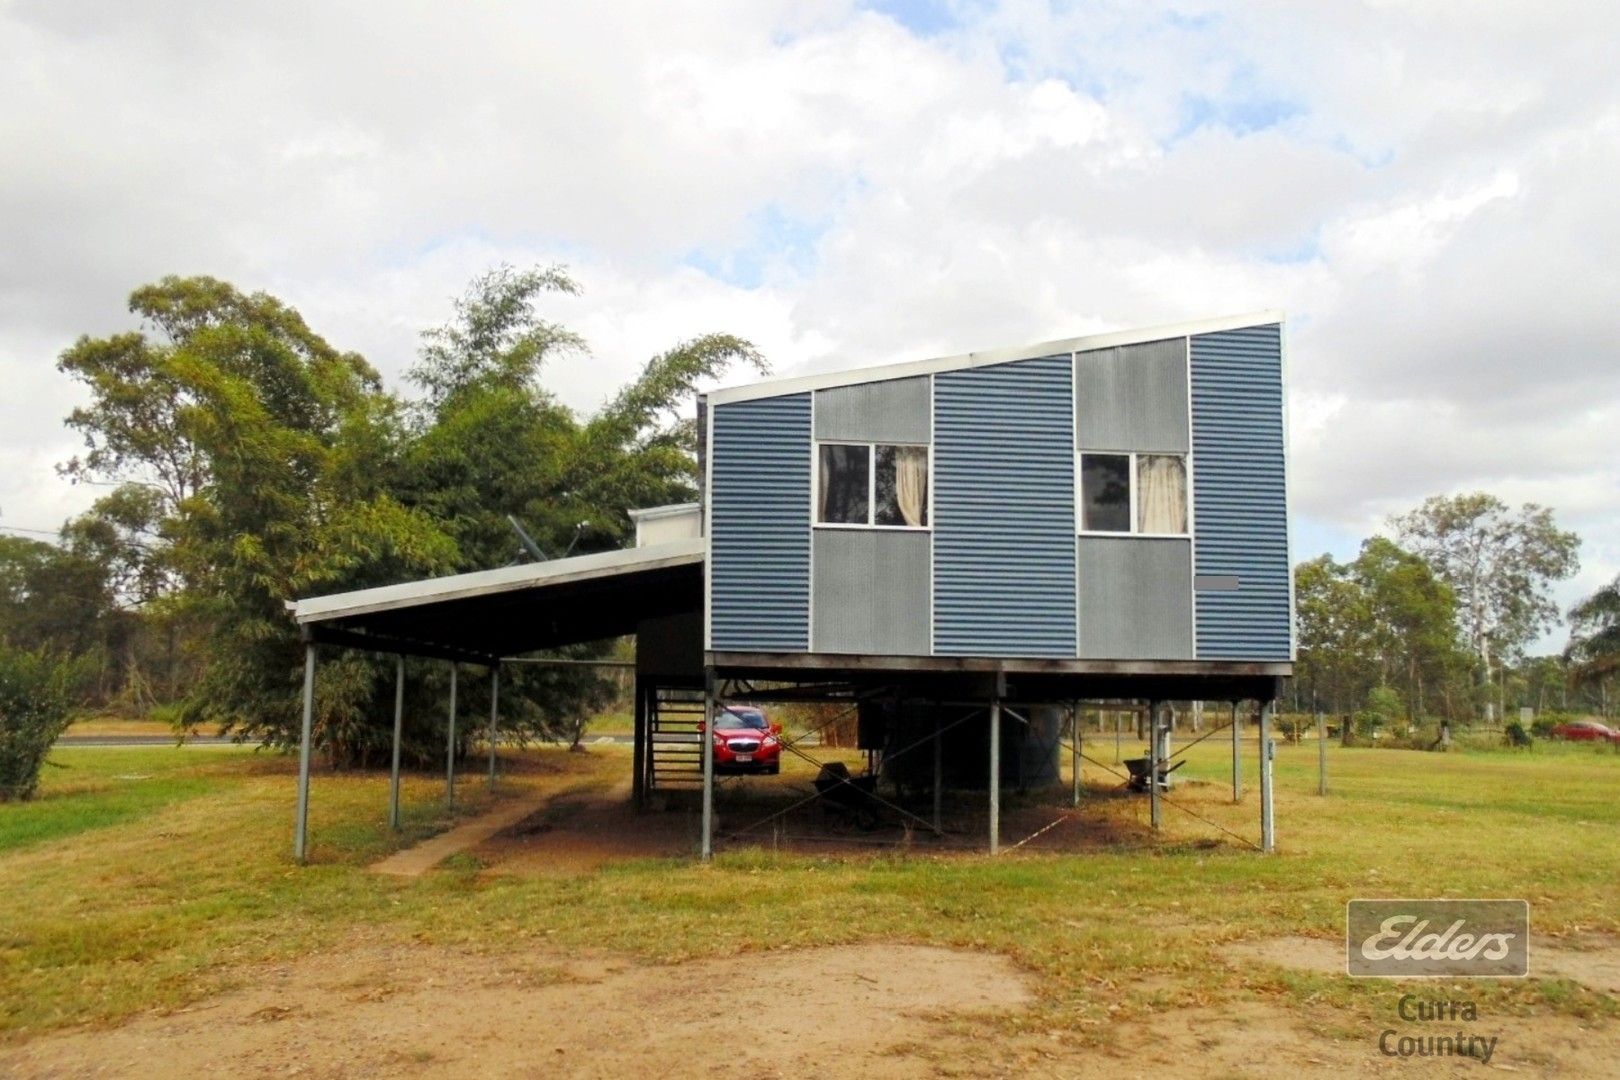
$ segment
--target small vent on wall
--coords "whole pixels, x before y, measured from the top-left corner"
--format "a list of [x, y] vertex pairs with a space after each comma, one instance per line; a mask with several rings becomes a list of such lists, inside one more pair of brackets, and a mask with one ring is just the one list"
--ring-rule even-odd
[[1240, 582], [1238, 577], [1234, 575], [1196, 575], [1194, 583], [1195, 589], [1199, 591], [1236, 591], [1239, 587]]

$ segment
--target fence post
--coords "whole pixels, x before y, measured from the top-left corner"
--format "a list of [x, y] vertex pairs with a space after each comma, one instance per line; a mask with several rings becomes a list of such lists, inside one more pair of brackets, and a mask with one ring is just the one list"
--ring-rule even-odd
[[1326, 796], [1329, 792], [1327, 773], [1327, 752], [1324, 715], [1318, 710], [1315, 716], [1316, 730], [1318, 745], [1319, 782], [1318, 791], [1319, 796]]

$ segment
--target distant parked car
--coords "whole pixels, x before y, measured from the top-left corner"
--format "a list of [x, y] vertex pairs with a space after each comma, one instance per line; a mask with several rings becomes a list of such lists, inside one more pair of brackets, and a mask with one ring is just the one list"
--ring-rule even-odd
[[711, 742], [715, 771], [727, 773], [754, 773], [777, 774], [780, 770], [781, 746], [779, 737], [782, 729], [780, 724], [770, 723], [761, 709], [745, 706], [728, 706], [716, 716]]
[[1552, 738], [1573, 741], [1603, 741], [1613, 743], [1620, 743], [1620, 733], [1599, 722], [1590, 720], [1581, 720], [1555, 725], [1548, 733]]

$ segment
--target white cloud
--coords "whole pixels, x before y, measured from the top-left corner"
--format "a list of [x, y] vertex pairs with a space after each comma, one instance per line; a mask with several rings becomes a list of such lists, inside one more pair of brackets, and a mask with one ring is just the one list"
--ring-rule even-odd
[[366, 3], [137, 7], [116, 3], [0, 4], [0, 236], [0, 523], [53, 525], [88, 497], [56, 481], [50, 466], [74, 450], [58, 421], [77, 398], [52, 361], [76, 335], [121, 329], [127, 291], [165, 273], [211, 273], [286, 297], [335, 343], [362, 351], [393, 378], [471, 275], [495, 262], [569, 262], [589, 291], [552, 309], [593, 341], [591, 358], [560, 362], [548, 376], [568, 403], [589, 409], [652, 353], [707, 329], [752, 336], [782, 370], [846, 366], [1268, 306], [1289, 310], [1298, 511], [1351, 534], [1434, 491], [1486, 488], [1551, 504], [1590, 537], [1582, 589], [1620, 567], [1614, 436], [1620, 390], [1619, 294], [1620, 71], [1611, 60], [1620, 14], [1610, 5], [1292, 4], [1062, 5], [1026, 0], [958, 7], [955, 24], [922, 32], [846, 2], [402, 7]]

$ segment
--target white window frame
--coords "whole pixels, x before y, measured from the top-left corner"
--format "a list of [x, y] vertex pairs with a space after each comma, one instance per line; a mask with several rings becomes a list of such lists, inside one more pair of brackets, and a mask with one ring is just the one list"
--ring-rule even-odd
[[[1191, 455], [1185, 452], [1171, 451], [1141, 451], [1107, 450], [1093, 448], [1077, 452], [1076, 457], [1076, 522], [1079, 535], [1089, 537], [1129, 537], [1155, 539], [1177, 539], [1190, 540], [1192, 536], [1191, 497]], [[1179, 533], [1161, 532], [1143, 532], [1138, 530], [1138, 482], [1137, 459], [1146, 456], [1180, 458], [1184, 465], [1184, 505], [1187, 530]], [[1129, 507], [1129, 528], [1125, 530], [1089, 530], [1084, 527], [1085, 506], [1082, 469], [1084, 459], [1088, 456], [1126, 457], [1128, 461]]]
[[[813, 444], [811, 479], [811, 521], [814, 529], [872, 530], [925, 533], [932, 531], [934, 519], [934, 455], [932, 444], [912, 442], [876, 440], [814, 439]], [[878, 446], [891, 447], [922, 448], [927, 452], [928, 483], [927, 500], [927, 524], [921, 526], [880, 524], [875, 522], [876, 504], [876, 450]], [[820, 452], [821, 446], [865, 446], [868, 451], [868, 520], [864, 523], [819, 521], [819, 504]]]

